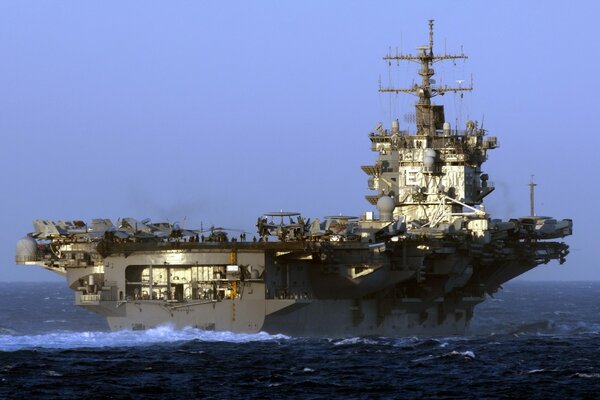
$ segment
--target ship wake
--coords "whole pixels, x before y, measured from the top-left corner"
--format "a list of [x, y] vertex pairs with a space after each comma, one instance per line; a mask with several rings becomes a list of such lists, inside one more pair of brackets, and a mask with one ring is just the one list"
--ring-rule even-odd
[[36, 335], [26, 335], [0, 334], [0, 351], [14, 351], [34, 349], [67, 349], [137, 347], [180, 342], [217, 342], [240, 343], [288, 340], [289, 336], [281, 335], [272, 335], [262, 332], [253, 334], [237, 333], [222, 331], [206, 331], [194, 328], [177, 329], [170, 325], [166, 325], [143, 331], [90, 332], [79, 332], [65, 331], [53, 332]]

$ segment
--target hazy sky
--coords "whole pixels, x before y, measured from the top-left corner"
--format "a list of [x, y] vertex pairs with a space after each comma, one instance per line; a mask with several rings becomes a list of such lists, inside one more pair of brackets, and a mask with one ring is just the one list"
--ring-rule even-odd
[[598, 112], [600, 36], [596, 28], [600, 7], [596, 1], [559, 2], [495, 1], [162, 1], [20, 1], [0, 1], [0, 164], [2, 227], [0, 234], [0, 280], [54, 280], [63, 278], [38, 268], [14, 265], [14, 250], [17, 240], [32, 230], [33, 219], [151, 218], [155, 220], [184, 221], [187, 228], [216, 225], [254, 230], [255, 219], [264, 212], [280, 209], [298, 211], [312, 218], [339, 213], [356, 214], [373, 209], [365, 200], [368, 179], [359, 167], [375, 162], [367, 135], [380, 120], [388, 127], [390, 119], [409, 113], [414, 97], [378, 94], [378, 81], [409, 87], [416, 78], [412, 65], [389, 69], [382, 58], [391, 46], [411, 53], [417, 45], [427, 44], [427, 19], [435, 19], [436, 51], [460, 52], [461, 46], [470, 57], [467, 62], [436, 64], [436, 80], [449, 83], [473, 76], [475, 91], [463, 99], [451, 94], [435, 100], [446, 105], [447, 120], [485, 119], [485, 129], [498, 138], [501, 148], [490, 152], [484, 168], [498, 188], [485, 203], [493, 217], [506, 218], [528, 215], [528, 180], [535, 173], [538, 214], [574, 219], [575, 235], [567, 239], [572, 249], [566, 264], [551, 263], [522, 276], [530, 280], [598, 280], [597, 253], [600, 225], [597, 209], [599, 157], [593, 154], [599, 143], [595, 117]]

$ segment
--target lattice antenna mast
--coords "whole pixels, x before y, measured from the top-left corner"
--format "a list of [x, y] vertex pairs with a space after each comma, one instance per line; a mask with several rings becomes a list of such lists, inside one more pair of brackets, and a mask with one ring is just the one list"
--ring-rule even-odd
[[422, 78], [421, 85], [416, 84], [410, 88], [402, 88], [380, 87], [378, 92], [387, 93], [410, 93], [418, 96], [419, 100], [416, 106], [417, 120], [417, 135], [435, 135], [436, 125], [443, 124], [443, 109], [438, 106], [432, 106], [431, 102], [431, 98], [439, 95], [443, 95], [448, 92], [472, 91], [472, 82], [470, 87], [432, 87], [431, 79], [435, 72], [432, 66], [434, 62], [446, 60], [466, 59], [468, 58], [465, 54], [455, 55], [445, 54], [439, 55], [434, 55], [433, 48], [434, 41], [433, 36], [433, 30], [434, 20], [429, 20], [429, 46], [421, 46], [417, 48], [421, 53], [416, 55], [407, 54], [409, 55], [400, 54], [396, 51], [395, 55], [388, 54], [383, 59], [387, 61], [395, 60], [398, 61], [413, 61], [421, 64], [421, 68], [418, 73]]

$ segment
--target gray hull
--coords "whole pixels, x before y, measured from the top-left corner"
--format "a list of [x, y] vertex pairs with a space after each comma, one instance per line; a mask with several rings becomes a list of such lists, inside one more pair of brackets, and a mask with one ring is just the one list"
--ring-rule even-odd
[[[468, 315], [477, 299], [473, 299], [472, 303], [464, 304], [462, 309], [455, 309], [449, 313], [440, 304], [427, 309], [425, 314], [410, 313], [405, 309], [395, 309], [386, 317], [382, 319], [378, 312], [378, 305], [375, 300], [365, 301], [357, 307], [355, 300], [330, 300], [296, 301], [279, 311], [266, 316], [264, 310], [270, 307], [263, 301], [249, 301], [225, 300], [218, 303], [168, 309], [164, 305], [148, 302], [129, 303], [122, 306], [122, 312], [107, 318], [111, 330], [144, 330], [163, 325], [170, 325], [178, 328], [193, 327], [202, 329], [246, 333], [266, 332], [272, 334], [283, 334], [298, 337], [314, 336], [331, 337], [339, 337], [373, 335], [390, 337], [420, 335], [432, 336], [464, 334], [468, 327]], [[85, 306], [87, 308], [105, 315], [108, 311], [104, 307], [112, 305], [108, 304], [102, 307]], [[280, 307], [280, 303], [271, 307]]]
[[[358, 276], [352, 276], [353, 264], [339, 264], [333, 260], [359, 260], [366, 252], [372, 256], [369, 246], [345, 245], [338, 249], [327, 248], [329, 262], [315, 252], [317, 247], [293, 246], [272, 243], [235, 245], [237, 261], [264, 264], [265, 268], [259, 279], [221, 280], [219, 285], [228, 287], [235, 282], [237, 290], [233, 298], [197, 299], [133, 299], [134, 293], [145, 293], [149, 284], [124, 283], [125, 296], [120, 300], [120, 285], [115, 282], [97, 295], [76, 294], [77, 304], [107, 317], [109, 325], [113, 330], [128, 329], [141, 330], [169, 324], [179, 328], [192, 327], [209, 330], [253, 333], [262, 331], [274, 334], [338, 337], [364, 335], [398, 336], [421, 335], [446, 335], [465, 334], [475, 306], [485, 299], [484, 287], [489, 290], [531, 268], [515, 261], [475, 266], [482, 260], [449, 255], [449, 249], [444, 250], [441, 257], [424, 258], [417, 246], [401, 250], [405, 257], [403, 265], [382, 263], [378, 268]], [[170, 253], [133, 252], [126, 257], [116, 254], [107, 258], [110, 271], [106, 278], [127, 276], [129, 267], [145, 275], [148, 267], [140, 269], [135, 266], [154, 262], [153, 274], [165, 273], [163, 257]], [[210, 258], [212, 264], [231, 253], [233, 246], [219, 246], [207, 254], [206, 249], [189, 249], [181, 259], [182, 266], [172, 266], [183, 279], [186, 273], [194, 273], [198, 260]], [[414, 266], [424, 264], [429, 266], [424, 279], [419, 269]], [[87, 277], [90, 271], [79, 269], [79, 273]], [[71, 276], [72, 283], [80, 280], [77, 276]], [[183, 293], [189, 289], [184, 284]]]

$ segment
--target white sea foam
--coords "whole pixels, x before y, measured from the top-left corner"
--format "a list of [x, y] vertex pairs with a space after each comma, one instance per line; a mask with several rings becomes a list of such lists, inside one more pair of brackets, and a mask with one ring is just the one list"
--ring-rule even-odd
[[375, 340], [370, 339], [366, 338], [356, 337], [351, 337], [353, 338], [349, 338], [343, 339], [339, 341], [333, 342], [333, 345], [337, 346], [344, 345], [367, 344], [377, 344], [379, 343]]
[[600, 374], [598, 373], [575, 373], [574, 376], [582, 378], [593, 378], [598, 379], [600, 378]]
[[254, 334], [208, 331], [192, 328], [177, 329], [167, 325], [142, 331], [92, 332], [55, 332], [37, 335], [0, 335], [0, 351], [14, 351], [33, 348], [52, 349], [98, 348], [111, 347], [130, 347], [184, 341], [225, 342], [238, 343], [290, 339], [284, 335], [272, 335], [262, 332]]
[[412, 360], [412, 362], [420, 362], [427, 361], [435, 359], [446, 358], [459, 357], [465, 360], [471, 360], [475, 359], [475, 353], [469, 350], [462, 352], [457, 351], [453, 350], [453, 351], [446, 353], [438, 355], [434, 355], [430, 354], [426, 356], [418, 358]]
[[456, 353], [461, 356], [473, 359], [475, 358], [475, 355], [473, 351], [466, 350], [468, 351], [460, 352], [453, 352], [451, 353]]
[[537, 374], [546, 372], [546, 369], [533, 369], [529, 371], [527, 371], [527, 374]]
[[404, 337], [392, 339], [393, 341], [393, 346], [399, 347], [403, 347], [412, 346], [417, 344], [421, 341], [418, 337], [414, 336], [410, 337]]

